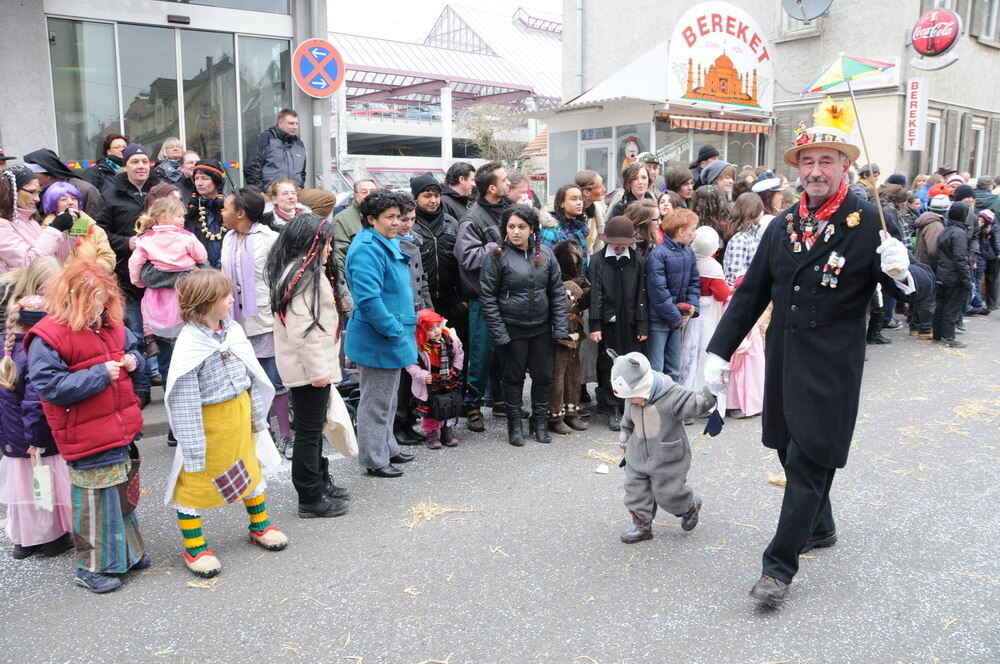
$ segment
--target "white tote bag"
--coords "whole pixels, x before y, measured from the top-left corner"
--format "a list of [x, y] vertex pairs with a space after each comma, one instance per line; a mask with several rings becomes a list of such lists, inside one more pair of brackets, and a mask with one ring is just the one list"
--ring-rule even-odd
[[49, 512], [53, 512], [54, 500], [54, 493], [52, 471], [49, 466], [42, 464], [40, 454], [36, 449], [31, 454], [32, 468], [33, 497], [36, 508]]

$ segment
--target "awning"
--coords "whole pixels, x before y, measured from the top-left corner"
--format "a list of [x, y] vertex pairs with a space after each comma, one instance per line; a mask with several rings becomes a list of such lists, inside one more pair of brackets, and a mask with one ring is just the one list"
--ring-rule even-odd
[[770, 134], [771, 125], [766, 123], [738, 120], [709, 118], [702, 116], [690, 116], [670, 115], [669, 118], [672, 129], [693, 129], [709, 131], [725, 131], [739, 133]]

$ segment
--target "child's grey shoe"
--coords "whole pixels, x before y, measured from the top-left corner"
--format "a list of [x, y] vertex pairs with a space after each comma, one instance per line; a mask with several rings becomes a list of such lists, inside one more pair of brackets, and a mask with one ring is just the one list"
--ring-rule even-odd
[[652, 521], [647, 522], [640, 519], [635, 513], [631, 513], [633, 524], [629, 530], [621, 534], [620, 538], [623, 543], [631, 544], [636, 543], [653, 538], [652, 527]]
[[699, 499], [695, 499], [692, 503], [687, 512], [681, 516], [681, 528], [685, 531], [691, 531], [697, 526], [699, 519], [699, 513], [703, 502]]

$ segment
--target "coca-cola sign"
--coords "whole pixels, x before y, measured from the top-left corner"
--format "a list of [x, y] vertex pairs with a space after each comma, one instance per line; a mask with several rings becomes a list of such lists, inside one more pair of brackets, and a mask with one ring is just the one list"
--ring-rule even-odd
[[944, 9], [935, 9], [923, 15], [914, 26], [912, 33], [912, 46], [921, 56], [938, 56], [944, 54], [956, 44], [961, 31], [960, 17], [954, 12]]

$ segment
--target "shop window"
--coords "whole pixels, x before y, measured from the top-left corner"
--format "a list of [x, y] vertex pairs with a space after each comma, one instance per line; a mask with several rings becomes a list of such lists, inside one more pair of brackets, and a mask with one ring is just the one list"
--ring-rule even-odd
[[616, 156], [613, 166], [616, 170], [616, 174], [620, 174], [630, 163], [634, 162], [640, 153], [652, 150], [653, 146], [649, 146], [649, 124], [629, 124], [615, 127], [615, 140]]
[[[157, 155], [165, 138], [180, 136], [175, 48], [175, 30], [168, 28], [119, 24], [118, 29], [121, 81], [121, 96], [124, 115], [124, 132], [130, 141], [143, 144], [150, 155]], [[158, 105], [162, 110], [157, 118]]]
[[1000, 0], [985, 0], [979, 3], [977, 10], [982, 17], [979, 36], [983, 39], [1000, 43]]
[[240, 99], [241, 103], [244, 163], [247, 158], [249, 149], [260, 133], [274, 125], [278, 113], [281, 109], [291, 107], [290, 45], [287, 40], [250, 37], [238, 37]]
[[89, 161], [99, 158], [104, 135], [121, 131], [114, 40], [114, 26], [110, 24], [50, 18], [48, 22], [52, 79], [59, 155], [66, 161]]
[[735, 165], [737, 173], [745, 169], [752, 170], [758, 165], [757, 148], [757, 134], [728, 132], [727, 137], [726, 160]]
[[940, 165], [939, 157], [940, 151], [940, 123], [937, 121], [929, 121], [927, 125], [927, 131], [926, 136], [927, 142], [921, 156], [921, 172], [926, 174], [933, 173]]
[[691, 160], [691, 139], [689, 130], [670, 130], [667, 123], [657, 123], [655, 151], [667, 168], [677, 167], [687, 168]]
[[221, 161], [226, 165], [230, 162], [238, 162], [240, 153], [238, 139], [236, 96], [236, 73], [233, 38], [231, 34], [182, 30], [181, 40], [186, 148], [196, 150], [201, 157]]

